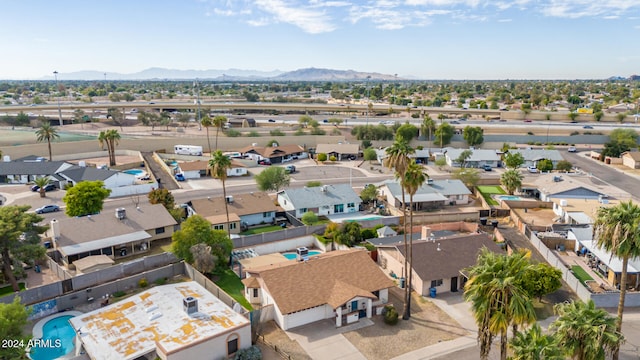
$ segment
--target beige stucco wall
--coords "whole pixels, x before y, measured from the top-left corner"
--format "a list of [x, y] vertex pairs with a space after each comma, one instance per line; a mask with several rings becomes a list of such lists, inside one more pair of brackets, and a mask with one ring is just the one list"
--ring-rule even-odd
[[227, 341], [235, 336], [238, 336], [238, 350], [251, 347], [251, 336], [250, 323], [246, 323], [245, 325], [222, 333], [215, 337], [190, 346], [187, 346], [179, 350], [169, 354], [165, 353], [160, 346], [157, 349], [157, 355], [164, 360], [184, 360], [207, 359], [224, 359], [228, 358], [227, 349]]

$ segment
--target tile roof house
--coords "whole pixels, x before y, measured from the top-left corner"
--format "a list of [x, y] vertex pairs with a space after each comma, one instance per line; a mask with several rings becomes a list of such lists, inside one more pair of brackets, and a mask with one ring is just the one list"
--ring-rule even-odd
[[[266, 192], [254, 192], [227, 196], [227, 204], [229, 212], [229, 220], [231, 233], [237, 234], [244, 228], [255, 225], [274, 223], [278, 209], [273, 200]], [[203, 199], [198, 199], [192, 200], [187, 203], [187, 209], [188, 217], [197, 214], [203, 217], [209, 221], [216, 230], [226, 230], [225, 224], [227, 223], [225, 204], [225, 200], [222, 196]]]
[[69, 320], [76, 333], [75, 345], [80, 347], [77, 352], [84, 350], [90, 359], [116, 360], [151, 359], [231, 359], [237, 351], [251, 346], [251, 322], [242, 315], [234, 311], [203, 287], [194, 281], [190, 281], [154, 287], [113, 304], [76, 316]]
[[563, 156], [561, 154], [558, 150], [550, 149], [510, 149], [509, 152], [512, 153], [518, 153], [522, 155], [525, 161], [522, 167], [533, 167], [537, 166], [538, 161], [545, 159], [552, 161], [554, 168], [558, 162], [564, 160]]
[[298, 145], [284, 145], [265, 147], [250, 145], [238, 150], [243, 155], [257, 161], [264, 159], [269, 159], [271, 163], [281, 163], [289, 161], [296, 157], [307, 157], [303, 147]]
[[[472, 153], [465, 163], [465, 167], [479, 168], [488, 165], [494, 168], [499, 167], [501, 162], [500, 156], [496, 152], [495, 150], [483, 149], [471, 149]], [[444, 151], [446, 161], [449, 166], [455, 167], [459, 167], [462, 165], [456, 161], [464, 151], [469, 149], [446, 148]]]
[[[413, 281], [413, 290], [425, 297], [430, 294], [430, 289], [435, 288], [437, 293], [456, 292], [463, 289], [466, 278], [462, 275], [461, 271], [475, 264], [480, 250], [485, 247], [494, 252], [504, 252], [492, 239], [489, 234], [474, 234], [470, 235], [459, 235], [446, 238], [440, 238], [434, 241], [419, 240], [413, 242], [413, 263], [412, 267]], [[403, 244], [398, 243], [386, 246], [378, 246], [378, 262], [385, 272], [391, 271], [399, 275], [403, 273], [405, 250]]]
[[632, 169], [639, 169], [640, 167], [640, 152], [635, 151], [633, 152], [629, 151], [621, 153], [622, 164]]
[[46, 159], [38, 158], [43, 160], [37, 161], [31, 160], [31, 158], [27, 158], [27, 160], [22, 160], [6, 161], [0, 162], [0, 183], [25, 184], [32, 182], [36, 179], [49, 176], [54, 178], [57, 173], [75, 166], [73, 164], [63, 161], [46, 161]]
[[300, 218], [305, 212], [310, 211], [318, 215], [326, 215], [355, 212], [359, 211], [362, 201], [352, 187], [347, 184], [338, 184], [334, 185], [326, 185], [318, 187], [290, 188], [279, 192], [277, 196], [278, 203], [284, 210], [295, 212], [295, 217]]
[[323, 153], [327, 154], [327, 157], [335, 156], [338, 160], [342, 160], [343, 157], [358, 156], [360, 151], [359, 148], [359, 144], [340, 143], [338, 144], [318, 144], [315, 152], [318, 154]]
[[[185, 179], [196, 179], [201, 177], [206, 176], [210, 173], [208, 160], [199, 160], [195, 161], [191, 161], [179, 162], [177, 165], [178, 169], [177, 170], [178, 173], [182, 173]], [[231, 177], [234, 176], [245, 176], [248, 172], [246, 166], [239, 161], [231, 160], [231, 168], [227, 169], [227, 176]]]
[[171, 238], [177, 223], [162, 204], [140, 204], [137, 208], [132, 206], [116, 209], [115, 214], [110, 212], [80, 217], [66, 217], [51, 220], [50, 227], [44, 235], [51, 239], [54, 249], [58, 250], [64, 263], [68, 265], [79, 259], [92, 255], [106, 255], [115, 260], [136, 254], [149, 251], [155, 240]]
[[[417, 191], [413, 196], [414, 210], [421, 210], [439, 208], [446, 205], [463, 204], [468, 204], [471, 193], [461, 180], [451, 179], [438, 180], [428, 179]], [[398, 208], [402, 207], [403, 202], [402, 195], [402, 190], [400, 184], [397, 180], [389, 180], [384, 182], [380, 190], [381, 196], [386, 197], [387, 203]], [[410, 200], [410, 196], [406, 192], [404, 201], [408, 204]]]
[[324, 319], [335, 319], [337, 327], [354, 322], [363, 317], [370, 318], [374, 312], [378, 315], [389, 299], [387, 290], [395, 285], [374, 262], [366, 250], [351, 250], [335, 251], [311, 257], [306, 261], [289, 261], [252, 269], [246, 272], [248, 277], [242, 280], [245, 287], [245, 297], [254, 304], [268, 305], [274, 304], [274, 320], [284, 330], [290, 329]]

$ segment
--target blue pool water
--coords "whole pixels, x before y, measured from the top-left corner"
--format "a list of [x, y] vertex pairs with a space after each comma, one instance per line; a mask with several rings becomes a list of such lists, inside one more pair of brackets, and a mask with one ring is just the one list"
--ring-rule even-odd
[[516, 201], [523, 200], [521, 197], [512, 195], [501, 195], [496, 197], [501, 200], [514, 200]]
[[[30, 357], [34, 360], [52, 360], [63, 356], [74, 350], [74, 341], [76, 334], [68, 320], [74, 316], [65, 315], [50, 320], [45, 323], [42, 330], [43, 331], [42, 340], [50, 346], [39, 347], [41, 346], [36, 346], [31, 349]], [[56, 340], [60, 340], [59, 344], [56, 344]]]
[[143, 170], [135, 169], [132, 169], [123, 171], [125, 173], [135, 175], [140, 175], [144, 173], [144, 171]]
[[[291, 260], [295, 260], [297, 254], [295, 253], [283, 253], [283, 254], [287, 259]], [[309, 251], [308, 254], [308, 256], [312, 256], [321, 254], [321, 252], [319, 251]]]

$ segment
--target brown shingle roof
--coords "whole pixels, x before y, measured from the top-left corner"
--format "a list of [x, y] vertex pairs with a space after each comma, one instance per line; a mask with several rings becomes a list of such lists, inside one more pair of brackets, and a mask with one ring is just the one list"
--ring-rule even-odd
[[252, 275], [260, 278], [265, 290], [271, 295], [281, 312], [287, 314], [322, 305], [328, 304], [335, 308], [354, 297], [359, 296], [374, 298], [373, 292], [394, 286], [393, 282], [382, 272], [365, 250], [346, 250], [327, 253], [318, 256], [314, 256], [305, 262], [292, 261], [254, 269], [249, 271]]
[[251, 152], [256, 153], [266, 158], [296, 154], [304, 152], [304, 147], [297, 145], [288, 145], [282, 145], [275, 147], [248, 146], [247, 146], [237, 151], [244, 153], [249, 153]]
[[258, 282], [257, 278], [253, 277], [248, 277], [246, 278], [241, 280], [241, 281], [245, 286], [247, 288], [260, 288], [259, 282]]
[[[277, 207], [267, 193], [263, 192], [256, 192], [252, 193], [248, 193], [233, 195], [233, 202], [228, 204], [229, 214], [233, 213], [239, 216], [268, 212], [273, 212], [277, 211]], [[210, 199], [197, 199], [191, 201], [191, 207], [200, 215], [206, 218], [219, 215], [226, 215], [225, 208], [225, 202], [223, 197], [213, 197]]]

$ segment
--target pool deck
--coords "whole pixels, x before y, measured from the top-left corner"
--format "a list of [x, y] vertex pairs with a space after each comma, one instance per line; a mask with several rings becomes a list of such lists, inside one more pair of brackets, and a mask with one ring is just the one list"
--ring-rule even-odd
[[356, 212], [354, 213], [333, 214], [326, 217], [333, 222], [336, 223], [341, 223], [346, 221], [363, 220], [371, 220], [376, 219], [384, 217], [382, 216], [368, 213]]

